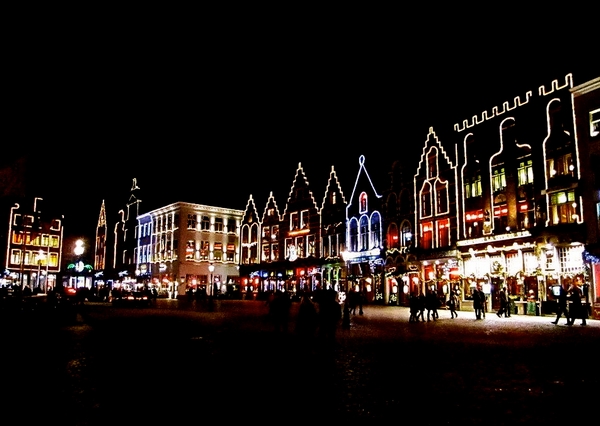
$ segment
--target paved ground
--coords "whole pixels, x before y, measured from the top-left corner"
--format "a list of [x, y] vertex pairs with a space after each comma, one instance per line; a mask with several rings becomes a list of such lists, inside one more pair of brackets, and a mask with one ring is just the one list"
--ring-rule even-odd
[[408, 309], [399, 307], [365, 306], [365, 315], [351, 317], [350, 330], [339, 329], [333, 345], [316, 340], [305, 345], [293, 331], [297, 303], [293, 307], [289, 333], [275, 334], [266, 316], [267, 308], [262, 302], [220, 301], [212, 312], [205, 305], [160, 299], [155, 307], [140, 309], [115, 308], [104, 304], [88, 304], [74, 323], [47, 321], [36, 328], [27, 320], [4, 316], [4, 325], [13, 325], [4, 334], [5, 350], [1, 359], [4, 369], [2, 408], [67, 424], [88, 425], [123, 424], [129, 422], [174, 425], [217, 418], [220, 422], [257, 421], [268, 424], [334, 420], [347, 423], [389, 420], [422, 424], [555, 424], [575, 412], [593, 414], [600, 383], [600, 372], [594, 365], [600, 337], [600, 321], [588, 320], [588, 326], [553, 326], [551, 316], [514, 316], [502, 319], [488, 313], [486, 320], [476, 321], [472, 312], [459, 312], [459, 319], [450, 319], [449, 311], [441, 310], [439, 321], [414, 324], [408, 322]]

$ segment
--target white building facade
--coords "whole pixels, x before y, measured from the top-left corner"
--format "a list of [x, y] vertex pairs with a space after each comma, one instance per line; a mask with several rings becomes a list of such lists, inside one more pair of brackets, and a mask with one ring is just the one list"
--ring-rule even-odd
[[138, 282], [143, 282], [145, 286], [156, 288], [160, 295], [176, 298], [190, 292], [200, 291], [210, 295], [227, 295], [239, 289], [239, 230], [243, 211], [189, 203], [179, 202], [146, 213], [138, 216], [138, 224], [136, 233], [137, 245], [135, 256]]

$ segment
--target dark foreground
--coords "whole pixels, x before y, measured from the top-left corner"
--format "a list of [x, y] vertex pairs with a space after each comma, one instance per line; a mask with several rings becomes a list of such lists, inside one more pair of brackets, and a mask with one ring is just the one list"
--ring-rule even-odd
[[62, 425], [165, 424], [256, 422], [275, 424], [331, 421], [370, 424], [378, 419], [417, 424], [475, 424], [488, 425], [577, 423], [594, 417], [600, 386], [600, 372], [596, 360], [600, 338], [600, 321], [588, 320], [587, 327], [552, 325], [553, 317], [516, 316], [500, 319], [488, 312], [486, 321], [475, 321], [473, 312], [459, 312], [459, 318], [452, 320], [448, 311], [441, 311], [437, 322], [410, 324], [406, 308], [366, 306], [364, 316], [352, 316], [350, 330], [339, 328], [335, 342], [301, 342], [294, 332], [294, 305], [288, 334], [275, 334], [266, 316], [267, 308], [261, 301], [219, 301], [212, 312], [205, 306], [161, 299], [151, 308], [116, 308], [106, 304], [87, 303], [76, 318], [59, 318], [51, 313], [2, 313], [2, 405], [3, 425], [49, 422]]

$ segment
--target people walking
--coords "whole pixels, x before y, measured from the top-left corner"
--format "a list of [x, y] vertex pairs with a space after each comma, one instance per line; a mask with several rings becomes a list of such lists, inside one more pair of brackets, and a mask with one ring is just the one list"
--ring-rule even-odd
[[409, 319], [409, 323], [418, 322], [419, 322], [419, 311], [420, 313], [419, 304], [419, 299], [418, 295], [414, 292], [413, 291], [410, 295], [409, 300], [409, 308], [410, 314]]
[[478, 286], [472, 291], [473, 307], [475, 313], [476, 319], [477, 320], [481, 320], [482, 318], [482, 310], [483, 302], [481, 297], [483, 293], [481, 292], [479, 286]]
[[582, 291], [575, 282], [571, 287], [569, 293], [570, 294], [569, 298], [571, 302], [571, 306], [569, 314], [570, 318], [568, 325], [574, 325], [575, 319], [580, 318], [582, 322], [581, 323], [582, 327], [586, 325], [586, 312], [584, 311], [581, 298], [582, 298]]
[[508, 307], [508, 299], [505, 287], [502, 287], [499, 293], [500, 308], [497, 313], [497, 317], [501, 318], [503, 314], [506, 318], [507, 317], [509, 316]]
[[358, 298], [360, 297], [358, 293], [352, 288], [351, 288], [348, 293], [347, 299], [348, 303], [348, 307], [349, 311], [352, 315], [356, 315], [356, 309], [358, 305]]
[[556, 325], [561, 317], [563, 314], [567, 322], [566, 325], [569, 325], [570, 320], [569, 315], [567, 308], [568, 301], [567, 297], [567, 293], [562, 284], [559, 288], [559, 294], [557, 300], [557, 314], [556, 319], [552, 323]]
[[424, 314], [426, 307], [426, 298], [425, 294], [421, 291], [418, 296], [418, 301], [417, 306], [418, 304], [417, 322], [420, 319], [423, 323], [425, 320]]
[[481, 304], [481, 315], [482, 319], [485, 319], [486, 315], [487, 305], [487, 297], [483, 290], [482, 289], [480, 285], [478, 288], [480, 302]]
[[456, 311], [458, 303], [458, 298], [455, 291], [453, 290], [449, 293], [449, 298], [447, 302], [447, 305], [450, 311], [451, 315], [451, 319], [453, 319], [457, 317], [457, 311]]
[[430, 315], [433, 320], [436, 321], [438, 317], [437, 309], [438, 301], [437, 294], [434, 289], [429, 289], [427, 293], [425, 303], [427, 311], [427, 321], [430, 322]]

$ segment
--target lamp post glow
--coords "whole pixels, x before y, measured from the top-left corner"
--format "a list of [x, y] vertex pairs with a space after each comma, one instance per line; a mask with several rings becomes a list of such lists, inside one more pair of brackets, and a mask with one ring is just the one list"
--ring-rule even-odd
[[[77, 257], [75, 264], [75, 271], [78, 273], [82, 271], [83, 271], [83, 263], [81, 259], [81, 257], [85, 251], [82, 239], [78, 239], [75, 243], [74, 253]], [[78, 285], [78, 280], [79, 276], [77, 275], [75, 278], [75, 286], [77, 289]]]
[[214, 292], [213, 277], [213, 273], [215, 268], [213, 264], [211, 262], [208, 267], [209, 273], [210, 271], [209, 290], [209, 309], [211, 309], [212, 311], [213, 305], [213, 296]]

